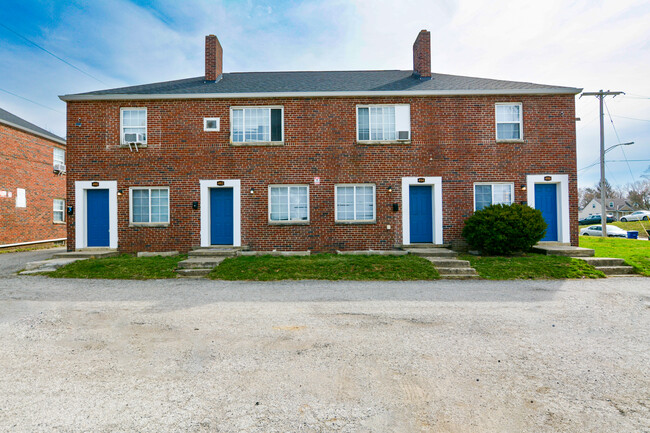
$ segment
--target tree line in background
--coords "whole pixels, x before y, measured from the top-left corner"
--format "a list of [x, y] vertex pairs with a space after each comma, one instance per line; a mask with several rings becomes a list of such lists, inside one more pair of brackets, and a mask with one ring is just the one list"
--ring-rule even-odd
[[[644, 179], [636, 182], [627, 184], [623, 186], [612, 187], [609, 182], [605, 179], [605, 190], [607, 199], [626, 199], [636, 210], [646, 210], [650, 209], [650, 179]], [[579, 188], [578, 192], [579, 198], [579, 205], [580, 209], [584, 208], [592, 199], [600, 200], [601, 194], [601, 186], [598, 182], [594, 187]]]

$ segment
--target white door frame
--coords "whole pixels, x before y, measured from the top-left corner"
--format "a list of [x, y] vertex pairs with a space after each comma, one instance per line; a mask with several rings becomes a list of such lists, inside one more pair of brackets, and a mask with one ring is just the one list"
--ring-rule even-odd
[[[75, 216], [75, 248], [80, 249], [87, 248], [87, 236], [86, 191], [94, 189], [108, 189], [109, 193], [109, 248], [114, 249], [118, 249], [118, 227], [117, 190], [117, 181], [75, 181], [75, 203], [76, 209]], [[92, 185], [97, 182], [97, 186]]]
[[[200, 186], [200, 243], [201, 247], [207, 247], [211, 246], [210, 231], [210, 199], [209, 188], [233, 188], [233, 246], [241, 246], [241, 183], [239, 179], [232, 179], [230, 180], [199, 180]], [[220, 181], [223, 184], [219, 185]]]
[[[442, 177], [402, 177], [402, 219], [403, 245], [410, 245], [410, 221], [409, 217], [410, 211], [409, 185], [427, 186], [431, 186], [433, 195], [432, 199], [433, 211], [433, 244], [443, 244], [443, 232], [442, 181]], [[424, 179], [424, 182], [419, 182], [418, 179]]]
[[[527, 202], [530, 207], [535, 208], [535, 184], [556, 184], [557, 188], [558, 214], [558, 242], [567, 243], [571, 243], [569, 203], [569, 176], [565, 174], [560, 175], [556, 174], [542, 174], [540, 175], [527, 175], [526, 179], [527, 185]], [[550, 177], [550, 181], [544, 179]]]

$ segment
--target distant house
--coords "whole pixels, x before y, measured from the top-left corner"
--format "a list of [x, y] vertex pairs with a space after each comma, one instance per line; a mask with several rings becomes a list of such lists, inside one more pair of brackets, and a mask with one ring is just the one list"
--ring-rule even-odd
[[66, 237], [66, 222], [65, 202], [66, 180], [65, 172], [66, 140], [0, 108], [0, 110], [0, 248], [4, 248], [24, 245], [65, 241]]
[[226, 245], [260, 251], [283, 250], [388, 250], [397, 246], [416, 244], [445, 244], [460, 240], [464, 222], [473, 212], [491, 204], [523, 202], [541, 211], [549, 227], [543, 240], [578, 245], [575, 122], [575, 96], [582, 89], [432, 73], [430, 32], [421, 30], [413, 45], [413, 70], [223, 73], [223, 50], [216, 36], [206, 36], [205, 74], [194, 78], [61, 96], [67, 103], [70, 170], [67, 197], [75, 212], [68, 219], [68, 250], [107, 246], [124, 252], [177, 250], [185, 252], [193, 248]]
[[[612, 214], [618, 221], [623, 216], [631, 213], [635, 210], [632, 204], [628, 200], [622, 199], [607, 199], [606, 208], [607, 214]], [[584, 208], [579, 211], [579, 219], [585, 218], [591, 215], [601, 215], [601, 204], [600, 199], [592, 199]]]

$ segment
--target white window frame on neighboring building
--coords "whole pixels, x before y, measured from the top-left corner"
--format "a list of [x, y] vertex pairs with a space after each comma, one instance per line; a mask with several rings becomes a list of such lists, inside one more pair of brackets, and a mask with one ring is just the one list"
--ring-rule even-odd
[[[120, 143], [123, 145], [127, 145], [130, 143], [134, 143], [125, 140], [126, 129], [144, 129], [144, 139], [141, 141], [137, 141], [138, 144], [147, 144], [147, 136], [148, 138], [147, 129], [148, 119], [146, 107], [120, 107]], [[144, 126], [124, 126], [124, 113], [127, 111], [135, 111], [144, 112], [145, 122]]]
[[[524, 137], [523, 136], [523, 107], [522, 103], [505, 102], [503, 103], [495, 103], [495, 131], [496, 141], [522, 141]], [[499, 111], [498, 106], [518, 106], [519, 118], [517, 121], [509, 121], [499, 120]], [[505, 138], [499, 137], [499, 124], [514, 124], [518, 125], [519, 133], [519, 138]]]
[[[233, 144], [248, 145], [258, 145], [271, 144], [280, 145], [284, 143], [284, 107], [280, 105], [265, 105], [261, 106], [236, 106], [230, 107], [230, 141]], [[250, 117], [252, 110], [263, 110], [268, 111], [268, 140], [246, 140], [246, 124], [247, 112]], [[277, 110], [280, 109], [280, 140], [273, 140], [272, 121], [272, 110]], [[242, 112], [242, 141], [235, 141], [235, 123], [234, 114], [237, 110]]]
[[65, 165], [65, 150], [57, 147], [53, 147], [53, 164], [54, 168], [58, 164]]
[[[271, 224], [309, 224], [310, 220], [310, 208], [309, 185], [301, 184], [293, 184], [289, 185], [281, 184], [275, 184], [273, 185], [269, 185], [268, 190], [268, 222]], [[306, 219], [291, 219], [291, 188], [297, 188], [304, 188], [306, 191]], [[284, 189], [287, 188], [287, 213], [288, 219], [272, 219], [272, 205], [273, 207], [272, 199], [273, 195], [272, 194], [273, 189]]]
[[[506, 204], [508, 205], [514, 203], [515, 199], [514, 195], [515, 193], [514, 187], [514, 183], [510, 182], [476, 182], [473, 187], [474, 201], [474, 211], [478, 210], [477, 209], [477, 197], [476, 190], [477, 186], [491, 186], [491, 204]], [[510, 186], [510, 202], [499, 201], [495, 201], [495, 185], [505, 185]]]
[[[64, 223], [65, 221], [65, 200], [61, 199], [53, 199], [53, 222], [56, 223]], [[58, 214], [60, 214], [60, 218], [56, 218]]]
[[[358, 143], [379, 143], [386, 142], [390, 143], [397, 142], [410, 142], [411, 138], [411, 129], [410, 108], [410, 104], [365, 104], [356, 106], [356, 138]], [[360, 126], [361, 110], [367, 110], [368, 122], [368, 126], [367, 137], [361, 135], [362, 133]], [[373, 139], [373, 123], [376, 128], [377, 122], [377, 113], [381, 110], [381, 137], [375, 136]], [[386, 117], [383, 111], [388, 108], [393, 108], [392, 118], [392, 122], [383, 123]], [[408, 131], [408, 138], [399, 139], [399, 135], [399, 131]]]
[[[202, 120], [204, 120], [203, 125], [204, 123], [204, 131], [209, 132], [216, 132], [220, 131], [220, 118], [216, 117], [207, 117]], [[215, 122], [215, 126], [213, 128], [207, 125], [211, 122]]]
[[[159, 186], [149, 186], [145, 187], [131, 187], [129, 190], [129, 223], [133, 226], [168, 226], [171, 218], [170, 214], [171, 200], [170, 198], [169, 187]], [[167, 192], [167, 202], [166, 213], [167, 221], [160, 221], [152, 222], [151, 203], [151, 192], [154, 190], [163, 190]], [[134, 191], [141, 191], [146, 189], [148, 191], [148, 203], [147, 207], [148, 211], [148, 221], [134, 221], [134, 210], [133, 205]]]
[[[340, 223], [376, 223], [376, 188], [374, 184], [335, 184], [335, 222]], [[357, 218], [357, 189], [363, 187], [372, 187], [372, 219], [361, 219]], [[340, 197], [339, 188], [349, 188], [353, 188], [353, 200], [352, 205], [353, 209], [353, 219], [343, 219], [339, 218], [339, 199]]]

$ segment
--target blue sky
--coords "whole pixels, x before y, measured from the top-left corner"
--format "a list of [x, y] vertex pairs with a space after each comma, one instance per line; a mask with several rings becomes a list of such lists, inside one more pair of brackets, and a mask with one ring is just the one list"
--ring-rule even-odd
[[[606, 89], [625, 91], [628, 95], [606, 100], [613, 121], [606, 115], [606, 145], [632, 141], [636, 144], [608, 153], [607, 177], [612, 184], [620, 185], [639, 180], [650, 171], [650, 0], [605, 1], [591, 0], [551, 0], [537, 1], [503, 0], [495, 3], [478, 0], [405, 0], [401, 2], [377, 0], [253, 1], [102, 0], [80, 1], [1, 0], [0, 23], [86, 72], [78, 72], [0, 25], [0, 107], [64, 137], [65, 133], [65, 105], [57, 95], [203, 75], [204, 35], [217, 34], [224, 49], [224, 71], [412, 69], [412, 43], [420, 29], [429, 29], [432, 36], [432, 66], [433, 72], [580, 87], [588, 91]], [[579, 186], [591, 186], [599, 180], [599, 166], [583, 169], [598, 159], [598, 102], [593, 96], [576, 100], [579, 182]]]

